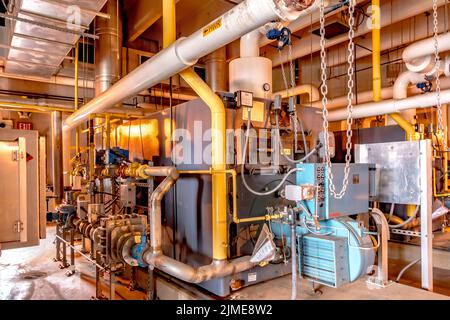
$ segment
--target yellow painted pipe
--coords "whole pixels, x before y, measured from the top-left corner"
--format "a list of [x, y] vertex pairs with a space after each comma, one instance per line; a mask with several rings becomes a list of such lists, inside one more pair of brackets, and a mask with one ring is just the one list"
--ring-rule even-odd
[[88, 140], [89, 148], [89, 172], [90, 182], [95, 181], [95, 140], [92, 142], [90, 141], [91, 137], [90, 138], [91, 135], [90, 130], [94, 130], [94, 128], [91, 128], [92, 123], [91, 120], [94, 119], [91, 115], [89, 118], [89, 127], [88, 131], [89, 136]]
[[[235, 170], [231, 169], [232, 170], [225, 170], [222, 172], [217, 170], [216, 173], [224, 173], [232, 175], [233, 185], [233, 193], [232, 191], [233, 199], [233, 222], [237, 224], [256, 222], [268, 221], [282, 218], [280, 214], [271, 215], [267, 215], [249, 218], [244, 218], [242, 219], [238, 217], [237, 202], [237, 174]], [[212, 168], [209, 170], [195, 170], [179, 171], [180, 175], [187, 174], [205, 174], [214, 175], [214, 170], [213, 172]]]
[[105, 147], [106, 145], [106, 150], [109, 150], [111, 147], [111, 117], [108, 113], [105, 117], [105, 122], [106, 140]]
[[[380, 0], [372, 0], [372, 60], [373, 72], [372, 76], [373, 86], [373, 93], [374, 101], [378, 102], [382, 100], [382, 93], [381, 60], [381, 13]], [[398, 114], [390, 114], [389, 116], [405, 131], [409, 140], [413, 140], [416, 133], [414, 127], [410, 123], [405, 120]]]
[[373, 76], [373, 91], [374, 101], [377, 102], [381, 101], [382, 97], [381, 92], [381, 32], [380, 28], [381, 24], [381, 19], [380, 0], [372, 0], [372, 54]]
[[68, 112], [68, 110], [63, 108], [51, 107], [41, 106], [37, 105], [25, 104], [21, 103], [9, 102], [0, 101], [0, 108], [6, 109], [14, 111], [34, 112], [39, 113], [43, 113], [56, 111], [63, 112]]
[[[373, 91], [374, 101], [377, 102], [382, 101], [381, 55], [381, 13], [380, 0], [372, 0], [372, 46], [373, 86]], [[409, 141], [417, 139], [417, 135], [414, 126], [400, 116], [401, 115], [396, 113], [389, 115], [405, 132]], [[407, 212], [408, 216], [414, 215], [415, 210], [415, 206], [409, 205], [407, 207]]]
[[163, 48], [166, 48], [172, 44], [176, 39], [176, 0], [162, 0], [163, 22]]
[[[74, 91], [74, 111], [78, 110], [79, 106], [79, 53], [79, 44], [78, 42], [75, 46], [75, 60]], [[80, 138], [81, 132], [80, 134], [81, 129], [78, 125], [76, 129], [75, 144], [76, 155], [80, 153]]]
[[[227, 204], [226, 164], [226, 116], [225, 107], [222, 101], [200, 77], [191, 69], [187, 69], [180, 74], [183, 78], [211, 110], [212, 148], [212, 170], [215, 171], [212, 175], [212, 225], [213, 255], [213, 260], [227, 260], [228, 256], [227, 212]], [[176, 4], [175, 0], [163, 0], [163, 46], [166, 47], [172, 44], [176, 39]]]
[[394, 114], [390, 114], [389, 116], [405, 131], [407, 138], [408, 141], [412, 141], [419, 140], [420, 138], [420, 134], [415, 131], [415, 127], [401, 116], [400, 114], [396, 113]]
[[211, 89], [193, 70], [189, 68], [179, 73], [182, 77], [206, 104], [210, 108], [211, 112], [212, 148], [212, 167], [213, 171], [212, 180], [212, 214], [213, 236], [213, 258], [216, 260], [225, 260], [228, 256], [227, 213], [227, 192], [226, 175], [224, 172], [226, 168], [226, 115], [224, 103]]
[[433, 168], [433, 180], [434, 182], [433, 187], [433, 191], [434, 197], [442, 198], [443, 197], [450, 197], [450, 193], [446, 192], [442, 193], [438, 193], [437, 190], [437, 185], [436, 187], [437, 182], [436, 177], [436, 169]]

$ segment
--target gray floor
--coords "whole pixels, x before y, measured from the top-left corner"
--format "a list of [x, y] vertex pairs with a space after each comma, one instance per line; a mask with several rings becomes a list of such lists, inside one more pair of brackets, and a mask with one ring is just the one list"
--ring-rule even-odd
[[[53, 262], [55, 248], [53, 244], [54, 228], [49, 228], [48, 237], [39, 247], [4, 251], [0, 259], [0, 300], [8, 299], [23, 300], [29, 299], [36, 300], [90, 300], [94, 292], [94, 285], [93, 278], [95, 271], [93, 266], [81, 257], [77, 256], [77, 273], [69, 278], [65, 274], [66, 270], [59, 270], [59, 263]], [[449, 299], [449, 296], [440, 295], [409, 286], [395, 283], [387, 288], [383, 289], [368, 288], [364, 279], [337, 289], [324, 287], [320, 288], [323, 293], [319, 296], [311, 294], [310, 285], [302, 279], [298, 285], [298, 299], [304, 300], [331, 299], [362, 300], [391, 299]], [[246, 288], [233, 294], [232, 299], [260, 299], [264, 300], [271, 299], [290, 299], [291, 289], [291, 280], [289, 276]], [[116, 294], [116, 299], [145, 299], [145, 294], [138, 292], [129, 292], [126, 281], [118, 279]], [[415, 278], [415, 272], [413, 268], [404, 278], [405, 283], [416, 286], [418, 282]], [[450, 288], [450, 278], [444, 278], [439, 284], [445, 288]], [[189, 298], [188, 295], [178, 295], [178, 297]], [[105, 285], [104, 290], [106, 296], [108, 291]], [[403, 263], [398, 263], [399, 268]]]

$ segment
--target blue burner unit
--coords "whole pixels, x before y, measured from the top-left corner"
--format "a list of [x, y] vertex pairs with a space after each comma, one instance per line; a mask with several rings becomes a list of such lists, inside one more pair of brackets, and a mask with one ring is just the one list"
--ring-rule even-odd
[[[375, 258], [375, 248], [370, 236], [366, 233], [366, 229], [357, 221], [348, 216], [369, 212], [370, 179], [372, 166], [367, 164], [351, 164], [348, 189], [343, 199], [335, 199], [329, 192], [328, 182], [326, 178], [328, 169], [325, 164], [301, 164], [297, 167], [303, 169], [297, 173], [297, 185], [312, 185], [318, 187], [317, 199], [308, 200], [301, 203], [314, 215], [317, 211], [320, 222], [320, 230], [317, 230], [306, 213], [301, 213], [297, 224], [296, 231], [298, 248], [299, 270], [301, 276], [311, 281], [328, 286], [337, 288], [346, 283], [355, 281], [368, 273], [373, 266]], [[285, 237], [290, 242], [290, 225], [278, 222], [271, 222], [271, 227], [276, 238]], [[333, 171], [336, 181], [343, 181], [345, 164], [333, 164]], [[338, 190], [343, 185], [337, 185]]]

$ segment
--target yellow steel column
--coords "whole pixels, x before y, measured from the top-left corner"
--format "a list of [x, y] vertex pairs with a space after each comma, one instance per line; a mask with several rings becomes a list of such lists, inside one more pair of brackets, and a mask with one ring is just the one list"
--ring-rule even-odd
[[[212, 147], [212, 211], [213, 255], [213, 260], [226, 260], [228, 257], [227, 215], [227, 204], [226, 161], [226, 116], [225, 107], [222, 101], [192, 69], [188, 69], [180, 73], [183, 78], [209, 107], [211, 111]], [[176, 39], [176, 19], [175, 0], [163, 0], [163, 46], [166, 47], [173, 43]]]

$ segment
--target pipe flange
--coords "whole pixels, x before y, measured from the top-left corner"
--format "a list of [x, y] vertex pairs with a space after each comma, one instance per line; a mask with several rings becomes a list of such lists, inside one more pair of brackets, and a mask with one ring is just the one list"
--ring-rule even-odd
[[89, 237], [90, 235], [90, 233], [92, 229], [92, 225], [90, 223], [85, 229], [84, 235], [86, 236], [84, 237]]
[[148, 264], [144, 262], [143, 258], [142, 258], [145, 251], [147, 248], [146, 236], [142, 236], [140, 232], [135, 232], [130, 235], [125, 237], [121, 247], [121, 252], [120, 250], [122, 260], [126, 262], [127, 264], [131, 266], [148, 267]]

